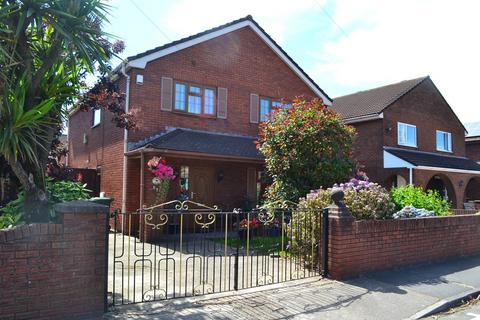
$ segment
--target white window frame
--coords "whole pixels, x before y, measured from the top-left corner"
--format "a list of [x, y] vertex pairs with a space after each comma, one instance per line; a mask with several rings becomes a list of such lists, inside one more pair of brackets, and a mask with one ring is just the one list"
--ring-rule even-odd
[[[449, 132], [438, 130], [436, 130], [435, 138], [436, 142], [436, 149], [437, 151], [448, 152], [452, 153], [452, 134]], [[438, 138], [437, 136], [439, 133], [443, 135], [447, 135], [447, 148], [445, 149], [441, 149], [439, 146], [438, 142]]]
[[[101, 121], [102, 114], [100, 106], [99, 108], [93, 109], [92, 112], [92, 128], [97, 126], [100, 125]], [[97, 119], [96, 114], [98, 111], [98, 117]], [[97, 120], [99, 121], [96, 121]]]
[[[397, 141], [398, 145], [402, 146], [413, 147], [417, 148], [417, 127], [414, 125], [409, 124], [400, 122], [397, 122]], [[408, 141], [408, 130], [406, 130], [410, 127], [415, 129], [415, 140], [414, 144], [409, 144]], [[401, 126], [405, 126], [405, 140], [403, 143], [400, 139], [400, 128]]]
[[[191, 83], [179, 81], [174, 81], [173, 91], [173, 111], [180, 113], [183, 113], [191, 115], [211, 117], [215, 117], [217, 113], [217, 89], [213, 87], [194, 84], [195, 83]], [[180, 109], [176, 107], [177, 94], [176, 85], [178, 84], [185, 86], [184, 99], [184, 109]], [[200, 109], [200, 113], [193, 112], [189, 111], [189, 96], [200, 97], [201, 102]], [[205, 91], [210, 89], [213, 93], [213, 109], [211, 113], [206, 113], [205, 108], [206, 100]], [[200, 93], [191, 93], [190, 90], [191, 87], [195, 87], [200, 89]]]
[[[275, 108], [280, 108], [282, 107], [281, 100], [272, 98], [261, 96], [259, 100], [259, 118], [260, 122], [262, 122], [266, 121], [268, 117], [266, 115], [271, 113], [274, 107]], [[261, 107], [262, 100], [268, 101], [268, 113], [264, 114], [262, 114], [262, 105]], [[277, 104], [275, 107], [274, 104]]]

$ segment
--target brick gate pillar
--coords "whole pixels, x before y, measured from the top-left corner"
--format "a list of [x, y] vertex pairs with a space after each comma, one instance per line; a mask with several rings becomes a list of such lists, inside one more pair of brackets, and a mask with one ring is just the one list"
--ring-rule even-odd
[[333, 190], [331, 196], [333, 204], [328, 207], [329, 213], [329, 225], [328, 258], [329, 274], [331, 278], [336, 279], [341, 278], [344, 272], [343, 268], [345, 267], [345, 251], [348, 250], [351, 243], [355, 241], [353, 233], [353, 224], [355, 220], [351, 213], [345, 205], [343, 201], [344, 197], [344, 194], [342, 190]]
[[100, 317], [107, 309], [108, 251], [109, 206], [86, 201], [73, 201], [54, 205], [55, 212], [62, 217], [63, 225], [63, 239], [71, 250], [65, 249], [63, 258], [65, 261], [63, 266], [67, 276], [64, 285], [69, 292], [71, 299], [68, 303], [78, 311], [72, 314], [83, 318], [83, 312], [87, 318]]

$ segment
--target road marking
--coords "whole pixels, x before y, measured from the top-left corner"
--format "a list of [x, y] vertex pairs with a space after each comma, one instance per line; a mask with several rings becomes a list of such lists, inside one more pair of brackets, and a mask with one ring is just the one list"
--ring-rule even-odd
[[474, 317], [469, 320], [480, 320], [480, 315], [478, 314], [472, 313], [468, 313], [465, 315], [469, 316]]

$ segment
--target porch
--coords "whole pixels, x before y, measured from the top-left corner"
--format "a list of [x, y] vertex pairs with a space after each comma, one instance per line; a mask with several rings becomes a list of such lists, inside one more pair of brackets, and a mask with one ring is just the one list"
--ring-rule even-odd
[[[131, 146], [132, 151], [128, 151], [126, 191], [124, 198], [124, 212], [133, 212], [140, 208], [152, 206], [156, 201], [152, 183], [153, 175], [146, 166], [147, 161], [155, 156], [162, 157], [174, 170], [176, 178], [170, 184], [166, 201], [179, 200], [183, 201], [188, 200], [210, 206], [216, 206], [223, 211], [231, 211], [235, 208], [246, 210], [252, 209], [256, 206], [264, 188], [263, 178], [264, 160], [255, 145], [255, 138], [183, 129], [172, 129], [152, 139]], [[138, 221], [132, 221], [132, 230], [138, 230]]]
[[409, 184], [413, 184], [421, 187], [427, 190], [435, 190], [446, 200], [452, 203], [453, 209], [480, 209], [480, 164], [468, 158], [449, 155], [441, 155], [432, 153], [384, 147], [384, 169], [388, 170], [389, 176], [387, 182], [387, 186], [396, 186]]

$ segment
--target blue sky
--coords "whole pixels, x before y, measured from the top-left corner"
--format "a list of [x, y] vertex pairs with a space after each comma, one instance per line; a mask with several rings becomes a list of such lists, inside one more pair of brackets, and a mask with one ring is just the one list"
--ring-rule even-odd
[[439, 0], [407, 0], [399, 1], [377, 0], [338, 0], [244, 0], [240, 1], [214, 0], [177, 0], [173, 1], [157, 0], [111, 0], [112, 16], [106, 30], [126, 41], [126, 49], [122, 56], [126, 57], [225, 23], [250, 14], [330, 96], [334, 97], [391, 83], [426, 75], [430, 76], [462, 121], [467, 122], [480, 121], [480, 103], [478, 99], [480, 67], [480, 44], [478, 40], [480, 1], [470, 0], [443, 1]]

